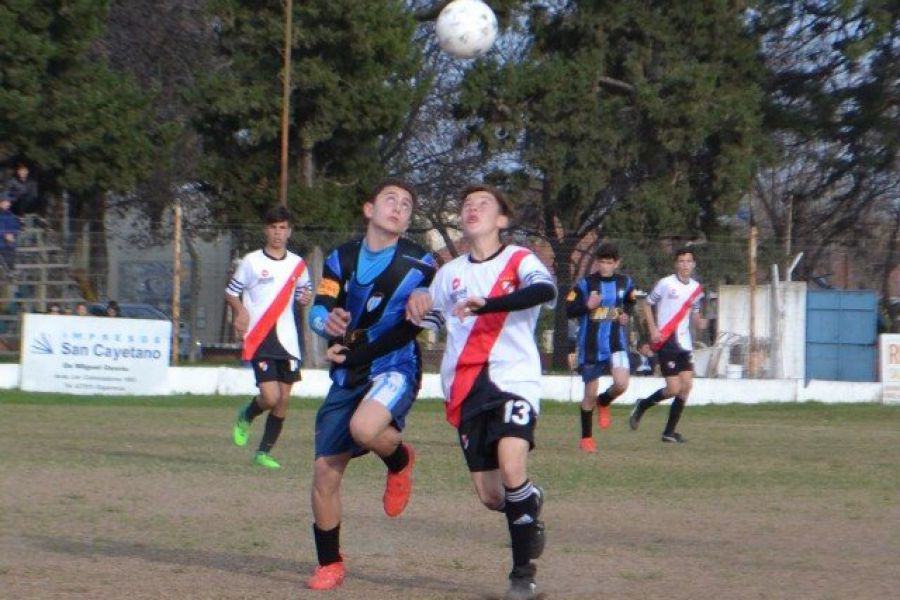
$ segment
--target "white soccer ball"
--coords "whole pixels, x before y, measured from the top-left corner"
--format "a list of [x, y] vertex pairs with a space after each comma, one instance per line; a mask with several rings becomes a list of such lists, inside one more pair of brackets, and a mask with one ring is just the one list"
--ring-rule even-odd
[[498, 26], [496, 17], [490, 7], [481, 0], [453, 0], [440, 12], [436, 24], [437, 41], [442, 50], [457, 58], [470, 59], [483, 54], [491, 48], [498, 34]]

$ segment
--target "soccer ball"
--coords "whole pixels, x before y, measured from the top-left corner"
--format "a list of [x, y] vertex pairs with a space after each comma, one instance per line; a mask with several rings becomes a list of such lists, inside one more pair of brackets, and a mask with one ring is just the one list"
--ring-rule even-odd
[[478, 56], [488, 51], [494, 43], [498, 33], [498, 26], [496, 17], [490, 7], [481, 0], [454, 0], [445, 6], [439, 15], [436, 24], [436, 32], [439, 45], [445, 52], [457, 58], [470, 59]]

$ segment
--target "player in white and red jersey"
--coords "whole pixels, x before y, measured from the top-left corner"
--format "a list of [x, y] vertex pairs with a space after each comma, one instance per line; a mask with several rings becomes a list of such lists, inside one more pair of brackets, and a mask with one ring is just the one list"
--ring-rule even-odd
[[226, 289], [225, 298], [232, 310], [234, 331], [243, 339], [242, 359], [251, 363], [260, 393], [239, 410], [233, 429], [233, 442], [240, 447], [247, 444], [251, 422], [264, 411], [269, 411], [264, 433], [254, 459], [256, 464], [271, 469], [278, 469], [281, 465], [269, 455], [282, 430], [292, 385], [300, 379], [301, 353], [295, 303], [308, 304], [312, 298], [310, 277], [304, 260], [286, 248], [291, 234], [290, 214], [287, 208], [278, 206], [265, 213], [265, 247], [243, 257]]
[[536, 566], [531, 560], [539, 557], [544, 546], [543, 524], [539, 519], [544, 493], [527, 478], [527, 456], [534, 443], [534, 432], [540, 408], [541, 368], [534, 332], [541, 305], [554, 303], [557, 289], [548, 270], [530, 250], [502, 243], [499, 232], [509, 225], [509, 205], [501, 192], [483, 184], [467, 187], [461, 197], [461, 223], [471, 252], [446, 263], [436, 275], [427, 294], [412, 294], [408, 307], [409, 319], [430, 328], [447, 327], [447, 340], [441, 368], [447, 420], [458, 429], [459, 439], [478, 497], [486, 507], [506, 514], [512, 544], [513, 568], [510, 577], [510, 597], [534, 598]]
[[675, 430], [691, 391], [693, 380], [693, 349], [689, 319], [693, 320], [697, 328], [705, 328], [707, 321], [700, 316], [703, 288], [692, 276], [696, 265], [694, 252], [689, 248], [683, 248], [675, 252], [675, 273], [660, 280], [647, 298], [644, 310], [652, 342], [651, 347], [657, 352], [660, 366], [667, 385], [646, 398], [637, 400], [630, 416], [629, 423], [632, 430], [636, 430], [644, 413], [651, 407], [668, 398], [673, 398], [667, 422], [661, 438], [663, 442], [683, 443], [687, 440]]

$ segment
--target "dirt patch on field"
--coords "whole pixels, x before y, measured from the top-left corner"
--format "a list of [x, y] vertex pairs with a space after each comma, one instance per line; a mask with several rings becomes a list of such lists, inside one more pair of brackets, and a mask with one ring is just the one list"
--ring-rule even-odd
[[[0, 595], [4, 598], [335, 598], [377, 600], [499, 597], [504, 591], [510, 561], [504, 517], [480, 508], [469, 488], [458, 451], [447, 433], [418, 438], [420, 485], [408, 510], [399, 519], [388, 519], [381, 510], [381, 464], [368, 456], [350, 467], [344, 490], [343, 548], [349, 565], [346, 583], [339, 591], [314, 594], [303, 587], [315, 564], [309, 497], [309, 434], [289, 434], [282, 442], [287, 464], [280, 473], [263, 472], [248, 465], [248, 452], [229, 447], [206, 413], [195, 415], [202, 424], [174, 423], [163, 431], [128, 417], [102, 425], [90, 410], [74, 427], [45, 434], [40, 426], [58, 410], [24, 408], [15, 412], [20, 432], [23, 420], [32, 433], [26, 437], [2, 425], [3, 454], [13, 459], [1, 462]], [[549, 447], [541, 483], [546, 489], [547, 551], [539, 563], [538, 584], [547, 598], [572, 599], [722, 598], [737, 599], [884, 599], [896, 595], [900, 513], [894, 494], [855, 496], [843, 489], [814, 495], [780, 494], [746, 480], [744, 493], [675, 487], [667, 494], [604, 489], [612, 460], [627, 461], [625, 455], [580, 456], [567, 441]], [[560, 459], [597, 474], [591, 485], [561, 490], [548, 466]], [[205, 411], [227, 423], [225, 411]], [[119, 432], [115, 438], [104, 436], [109, 427]]]

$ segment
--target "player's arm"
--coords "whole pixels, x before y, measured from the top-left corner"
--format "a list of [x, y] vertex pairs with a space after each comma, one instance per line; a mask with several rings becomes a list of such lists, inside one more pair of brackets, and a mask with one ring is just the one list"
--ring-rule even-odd
[[691, 321], [695, 328], [702, 330], [707, 328], [709, 319], [702, 317], [703, 295], [702, 293], [696, 300], [691, 312]]
[[529, 253], [521, 262], [517, 274], [523, 285], [517, 290], [507, 295], [489, 298], [472, 298], [466, 300], [465, 307], [469, 308], [474, 314], [483, 314], [497, 312], [510, 312], [527, 309], [543, 304], [554, 305], [557, 293], [557, 289], [552, 277], [546, 268], [534, 254]]
[[380, 357], [401, 348], [415, 339], [418, 334], [423, 328], [414, 324], [410, 321], [404, 320], [395, 327], [386, 332], [377, 339], [351, 348], [344, 347], [336, 352], [346, 358], [340, 364], [345, 367], [351, 367], [368, 364]]
[[651, 342], [658, 343], [662, 337], [657, 325], [654, 310], [654, 306], [657, 300], [661, 298], [660, 285], [658, 284], [647, 298], [643, 306], [644, 317], [648, 330], [650, 334]]
[[338, 253], [335, 249], [329, 256], [324, 263], [322, 278], [317, 289], [313, 305], [309, 312], [308, 323], [311, 329], [320, 336], [330, 340], [341, 337], [345, 334], [350, 321], [350, 314], [340, 306], [338, 301], [341, 291], [340, 267]]
[[298, 278], [296, 283], [294, 301], [303, 306], [309, 305], [313, 297], [312, 288], [312, 282], [309, 276], [308, 268], [303, 271], [302, 275]]
[[580, 279], [576, 284], [569, 292], [566, 297], [566, 314], [569, 319], [581, 317], [590, 310], [586, 304], [585, 297], [583, 290], [587, 289], [586, 279]]
[[246, 334], [249, 327], [249, 314], [241, 301], [241, 295], [248, 284], [252, 275], [251, 270], [244, 259], [238, 266], [229, 282], [224, 294], [225, 300], [228, 305], [232, 310], [232, 325], [237, 336], [242, 338]]

